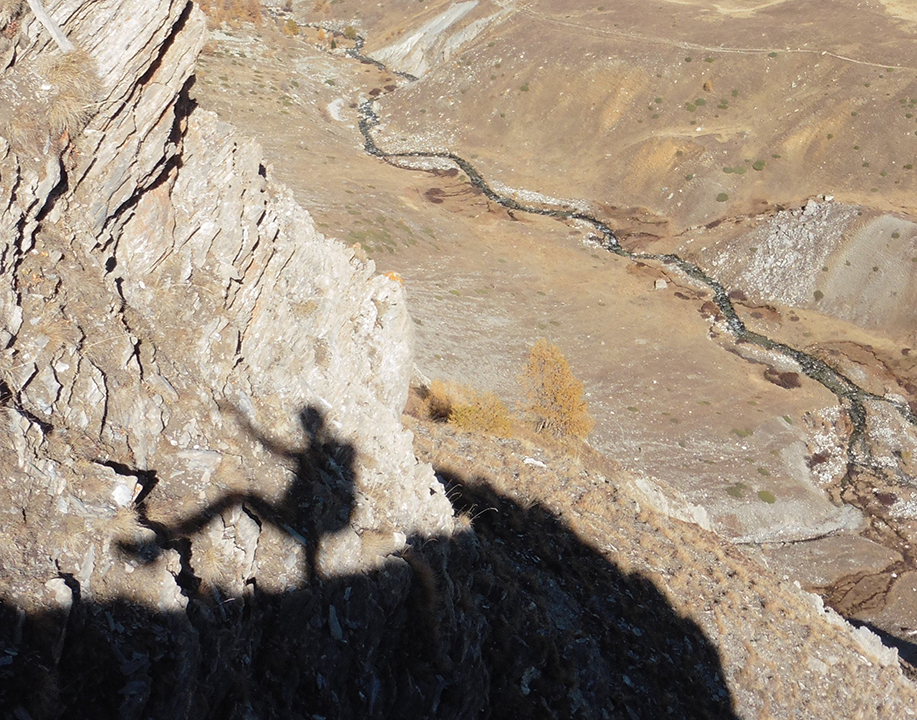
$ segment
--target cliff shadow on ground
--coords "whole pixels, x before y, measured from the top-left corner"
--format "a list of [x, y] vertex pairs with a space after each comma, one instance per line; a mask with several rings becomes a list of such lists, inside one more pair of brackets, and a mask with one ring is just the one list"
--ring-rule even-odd
[[[248, 429], [271, 453], [290, 459], [293, 478], [283, 501], [272, 503], [254, 493], [226, 495], [179, 523], [151, 527], [157, 537], [147, 545], [122, 544], [123, 558], [150, 564], [162, 562], [165, 550], [176, 549], [183, 560], [176, 579], [188, 600], [185, 613], [161, 612], [124, 598], [101, 604], [81, 595], [80, 585], [71, 574], [60, 577], [73, 596], [69, 608], [32, 615], [0, 602], [0, 705], [4, 717], [237, 718], [455, 718], [624, 717], [734, 718], [717, 651], [697, 626], [674, 611], [654, 584], [636, 573], [624, 573], [581, 540], [558, 518], [538, 505], [526, 508], [494, 491], [484, 480], [439, 473], [457, 512], [473, 515], [474, 528], [450, 537], [414, 537], [376, 569], [346, 576], [323, 577], [313, 551], [322, 536], [347, 526], [354, 497], [353, 446], [334, 437], [315, 408], [304, 408], [299, 417], [309, 442], [299, 449], [281, 447], [249, 425]], [[248, 578], [241, 594], [203, 582], [194, 575], [190, 538], [204, 530], [210, 520], [239, 506], [261, 526], [271, 524], [307, 546], [303, 583], [284, 592], [266, 591], [258, 574]]]

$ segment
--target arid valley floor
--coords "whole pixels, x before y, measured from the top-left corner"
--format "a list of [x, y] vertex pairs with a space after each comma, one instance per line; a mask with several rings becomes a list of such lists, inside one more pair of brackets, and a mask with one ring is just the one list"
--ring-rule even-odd
[[[272, 176], [289, 185], [323, 231], [362, 248], [379, 270], [403, 277], [418, 336], [418, 367], [426, 376], [450, 379], [518, 401], [518, 372], [531, 341], [543, 335], [558, 343], [585, 384], [596, 427], [590, 442], [635, 476], [643, 491], [670, 511], [735, 539], [781, 572], [823, 592], [846, 616], [873, 623], [905, 642], [917, 624], [913, 540], [917, 434], [908, 411], [916, 401], [917, 227], [912, 222], [917, 176], [917, 71], [910, 52], [917, 24], [906, 3], [834, 3], [830, 13], [814, 2], [517, 3], [396, 2], [375, 6], [340, 0], [276, 7], [261, 26], [228, 23], [214, 31], [199, 68], [193, 97], [263, 143]], [[742, 341], [731, 332], [711, 288], [663, 257], [674, 252], [722, 284], [737, 315], [751, 330], [829, 364], [865, 392], [869, 429], [860, 448], [850, 448], [849, 402], [801, 370], [798, 359]], [[589, 222], [512, 211], [484, 195], [454, 163], [429, 157], [383, 161], [366, 153], [359, 125], [367, 100], [378, 117], [372, 138], [387, 153], [453, 153], [468, 162], [496, 192], [534, 207], [582, 211], [608, 225], [631, 258], [609, 252]]]

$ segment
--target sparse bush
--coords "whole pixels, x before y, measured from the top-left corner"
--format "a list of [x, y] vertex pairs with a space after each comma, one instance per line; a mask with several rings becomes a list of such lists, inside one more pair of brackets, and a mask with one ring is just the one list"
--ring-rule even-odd
[[492, 392], [482, 394], [472, 393], [468, 402], [458, 402], [453, 405], [448, 418], [449, 423], [463, 430], [484, 432], [500, 436], [506, 436], [510, 433], [512, 426], [512, 420], [506, 405]]
[[463, 430], [484, 432], [500, 436], [508, 436], [512, 428], [512, 418], [505, 404], [492, 391], [482, 394], [461, 385], [435, 380], [425, 389], [420, 414], [433, 421], [446, 422]]
[[356, 29], [352, 26], [348, 25], [344, 30], [344, 37], [349, 40], [356, 40], [358, 36]]
[[583, 383], [575, 378], [560, 350], [545, 338], [541, 338], [530, 348], [528, 362], [523, 371], [522, 376], [528, 402], [527, 409], [534, 416], [537, 432], [548, 431], [558, 437], [568, 437], [585, 438], [595, 425], [588, 411], [588, 404], [583, 398]]
[[214, 23], [219, 24], [225, 22], [232, 24], [243, 22], [250, 22], [257, 25], [261, 25], [261, 9], [259, 0], [198, 0], [198, 4]]
[[423, 407], [424, 414], [430, 419], [436, 421], [447, 421], [452, 411], [452, 407], [453, 403], [450, 391], [444, 382], [440, 380], [434, 380], [426, 390], [426, 394]]

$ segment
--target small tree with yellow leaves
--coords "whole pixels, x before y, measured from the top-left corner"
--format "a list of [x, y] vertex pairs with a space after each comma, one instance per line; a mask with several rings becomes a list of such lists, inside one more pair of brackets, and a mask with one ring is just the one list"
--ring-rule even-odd
[[548, 431], [558, 437], [573, 437], [584, 439], [593, 428], [594, 423], [588, 411], [588, 404], [583, 398], [583, 383], [575, 378], [559, 348], [542, 337], [530, 348], [528, 362], [523, 371], [522, 378], [526, 393], [528, 411], [534, 416], [537, 432]]

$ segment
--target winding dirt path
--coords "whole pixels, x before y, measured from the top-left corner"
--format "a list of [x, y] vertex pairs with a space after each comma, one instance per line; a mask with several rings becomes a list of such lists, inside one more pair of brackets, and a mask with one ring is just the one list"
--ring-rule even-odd
[[617, 37], [646, 44], [651, 47], [663, 45], [688, 50], [715, 53], [747, 55], [766, 55], [777, 50], [782, 54], [800, 54], [829, 57], [843, 62], [870, 67], [917, 71], [917, 66], [881, 63], [844, 55], [827, 50], [806, 48], [764, 47], [732, 47], [720, 45], [707, 45], [675, 40], [666, 37], [654, 36], [628, 31], [594, 27], [589, 24], [579, 22], [538, 11], [527, 5], [518, 9], [517, 13], [526, 15], [538, 21], [580, 34], [587, 34], [596, 37]]

